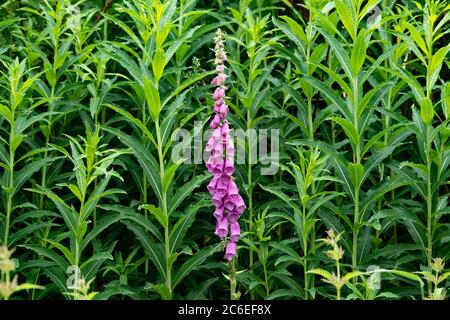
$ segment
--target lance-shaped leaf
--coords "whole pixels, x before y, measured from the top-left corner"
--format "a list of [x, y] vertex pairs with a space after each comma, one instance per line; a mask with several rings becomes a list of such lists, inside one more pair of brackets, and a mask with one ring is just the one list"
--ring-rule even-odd
[[367, 51], [366, 42], [365, 31], [363, 28], [359, 33], [359, 34], [353, 46], [352, 52], [351, 55], [351, 64], [353, 75], [355, 78], [357, 76], [361, 69], [365, 61], [366, 57], [366, 49]]
[[221, 247], [221, 244], [216, 244], [202, 249], [196, 253], [183, 264], [177, 271], [173, 279], [173, 289], [187, 276], [193, 271], [201, 266], [207, 258], [211, 256], [214, 253], [219, 251]]
[[156, 160], [148, 149], [140, 142], [136, 139], [131, 136], [126, 134], [121, 131], [114, 128], [108, 127], [104, 127], [104, 130], [109, 132], [113, 134], [118, 137], [123, 143], [133, 150], [134, 154], [141, 166], [153, 190], [160, 201], [162, 201], [161, 182], [159, 171], [159, 165]]

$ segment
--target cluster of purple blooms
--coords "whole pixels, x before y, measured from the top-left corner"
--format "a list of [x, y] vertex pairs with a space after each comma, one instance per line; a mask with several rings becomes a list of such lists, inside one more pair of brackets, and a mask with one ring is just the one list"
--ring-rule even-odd
[[210, 157], [206, 163], [208, 171], [214, 175], [208, 186], [213, 201], [216, 208], [214, 214], [216, 221], [216, 225], [215, 234], [223, 239], [230, 233], [226, 248], [225, 256], [228, 261], [232, 260], [236, 254], [236, 244], [240, 238], [240, 226], [238, 220], [239, 216], [243, 213], [246, 207], [232, 176], [235, 170], [234, 165], [234, 157], [235, 151], [234, 144], [230, 135], [230, 128], [227, 121], [228, 107], [225, 101], [225, 96], [226, 88], [224, 84], [226, 80], [225, 68], [224, 63], [227, 59], [226, 53], [224, 49], [223, 34], [220, 29], [216, 32], [215, 43], [215, 51], [216, 55], [215, 62], [217, 75], [210, 84], [217, 86], [213, 95], [215, 116], [211, 122], [210, 126], [213, 132], [205, 148], [206, 152], [210, 153]]

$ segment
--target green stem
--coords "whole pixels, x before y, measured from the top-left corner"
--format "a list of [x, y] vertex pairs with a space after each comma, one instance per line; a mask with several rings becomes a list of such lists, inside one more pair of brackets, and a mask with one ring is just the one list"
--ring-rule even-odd
[[[142, 181], [143, 191], [142, 200], [144, 204], [147, 204], [148, 199], [147, 198], [147, 178], [143, 170], [143, 183]], [[142, 109], [142, 123], [146, 126], [147, 119], [146, 118], [146, 106], [144, 102], [144, 105]], [[146, 259], [144, 265], [144, 273], [148, 275], [149, 269], [149, 261], [150, 260]], [[144, 208], [144, 214], [146, 219], [148, 219], [148, 210]], [[143, 135], [142, 141], [145, 145], [145, 135]]]
[[[50, 101], [48, 107], [48, 112], [50, 112], [48, 126], [49, 129], [46, 137], [45, 144], [44, 159], [48, 159], [48, 151], [47, 149], [49, 145], [50, 141], [51, 132], [52, 120], [52, 116], [51, 112], [55, 111], [54, 110], [54, 105], [53, 107], [55, 92], [55, 86], [51, 87]], [[47, 171], [47, 167], [45, 163], [42, 168], [41, 177], [41, 186], [45, 188], [46, 187]], [[39, 201], [40, 205], [40, 209], [44, 209], [44, 194], [40, 194], [40, 199]], [[55, 53], [56, 55], [56, 50]]]
[[[427, 253], [426, 251], [428, 267], [431, 267], [433, 252], [433, 231], [434, 227], [433, 222], [432, 201], [433, 203], [432, 184], [431, 169], [432, 161], [431, 157], [432, 147], [432, 124], [427, 124], [426, 137], [426, 148], [427, 184], [427, 195], [426, 199], [427, 213]], [[428, 32], [426, 36], [428, 53], [427, 56], [428, 60], [426, 80], [426, 96], [429, 101], [432, 101], [432, 84], [431, 80], [432, 76], [432, 71], [430, 66], [433, 60], [433, 40], [434, 26], [432, 19], [428, 19], [429, 24], [428, 28]], [[433, 6], [428, 10], [432, 11]]]
[[[178, 26], [178, 37], [181, 37], [183, 33], [183, 24], [184, 6], [184, 0], [180, 1], [180, 14]], [[178, 66], [176, 74], [177, 87], [179, 87], [181, 83], [181, 76], [183, 68], [180, 66]]]
[[433, 193], [432, 195], [431, 166], [432, 162], [430, 152], [431, 154], [431, 125], [428, 125], [427, 128], [427, 170], [427, 197], [426, 201], [427, 209], [427, 258], [428, 266], [431, 267], [432, 258], [433, 254], [432, 252], [433, 246], [433, 220], [432, 203]]
[[264, 275], [265, 281], [266, 296], [267, 298], [270, 294], [270, 290], [268, 280], [268, 275], [267, 270], [266, 261], [261, 261], [263, 268]]
[[10, 152], [9, 166], [10, 172], [9, 177], [8, 194], [7, 199], [6, 218], [5, 229], [4, 240], [4, 244], [7, 248], [8, 244], [9, 232], [13, 201], [14, 178], [14, 171], [15, 153], [11, 147], [11, 144], [14, 138], [14, 123], [15, 122], [11, 123], [10, 139], [10, 143], [9, 154]]
[[355, 188], [355, 192], [354, 196], [355, 196], [354, 204], [355, 208], [354, 213], [353, 237], [352, 259], [352, 267], [353, 271], [357, 271], [357, 256], [358, 246], [359, 224], [359, 188]]
[[306, 209], [307, 208], [303, 207], [303, 215], [302, 219], [303, 221], [302, 225], [303, 233], [302, 231], [303, 244], [304, 248], [303, 251], [303, 255], [304, 283], [304, 289], [305, 293], [304, 294], [304, 298], [305, 300], [309, 300], [309, 282], [308, 265], [307, 261], [308, 247], [308, 242], [306, 230]]
[[[252, 141], [250, 141], [251, 133], [251, 124], [252, 118], [251, 120], [250, 108], [247, 111], [247, 126], [248, 148], [248, 178], [247, 182], [248, 186], [248, 194], [249, 202], [248, 206], [249, 216], [248, 220], [249, 222], [249, 231], [252, 232], [253, 228], [253, 193], [252, 170]], [[254, 254], [250, 249], [249, 256], [249, 272], [253, 274]], [[254, 292], [252, 290], [250, 294], [252, 301], [255, 297]], [[250, 235], [248, 240], [252, 241], [252, 237]]]
[[[170, 250], [170, 236], [169, 223], [167, 218], [167, 223], [164, 229], [164, 245], [166, 264], [166, 285], [171, 295], [172, 291], [171, 272], [171, 267], [169, 262], [171, 253]], [[155, 123], [155, 127], [157, 139], [158, 151], [160, 171], [160, 178], [162, 183], [165, 173], [162, 139], [160, 126], [159, 119], [156, 119]], [[164, 191], [162, 194], [162, 209], [165, 215], [168, 216], [167, 201], [167, 196]]]
[[[336, 260], [336, 266], [337, 278], [339, 282], [341, 281], [340, 270], [340, 265], [339, 260]], [[336, 298], [337, 300], [341, 300], [341, 287], [340, 283], [336, 286], [337, 292]]]
[[[352, 256], [352, 269], [354, 272], [357, 268], [357, 261], [358, 241], [360, 212], [359, 211], [359, 200], [360, 186], [356, 185], [354, 188], [354, 212], [353, 233]], [[358, 75], [354, 77], [353, 84], [353, 104], [354, 128], [358, 129], [359, 127], [358, 111], [359, 105]], [[360, 137], [358, 137], [358, 141], [356, 142], [355, 151], [353, 157], [356, 164], [361, 164], [361, 154]]]
[[235, 258], [233, 258], [232, 261], [228, 262], [229, 270], [230, 290], [230, 300], [234, 301], [238, 300], [238, 297], [236, 293], [237, 282], [235, 264]]

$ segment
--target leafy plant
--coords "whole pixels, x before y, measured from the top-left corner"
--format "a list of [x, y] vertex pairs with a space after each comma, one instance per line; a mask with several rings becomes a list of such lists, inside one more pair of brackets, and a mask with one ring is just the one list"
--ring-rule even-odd
[[[95, 0], [21, 0], [0, 3], [0, 257], [0, 297], [10, 299], [269, 299], [342, 299], [353, 300], [396, 299], [448, 299], [448, 270], [444, 268], [450, 256], [449, 197], [450, 157], [450, 66], [449, 55], [450, 5], [445, 0], [396, 1], [374, 0], [242, 0], [238, 1], [170, 0], [103, 1]], [[215, 56], [211, 46], [218, 28], [225, 33], [227, 115], [236, 150], [234, 180], [247, 207], [242, 214], [238, 253], [230, 265], [224, 258], [225, 242], [214, 236], [214, 207], [208, 194], [205, 145], [214, 104], [220, 97], [212, 97]], [[328, 238], [320, 239], [327, 230]]]

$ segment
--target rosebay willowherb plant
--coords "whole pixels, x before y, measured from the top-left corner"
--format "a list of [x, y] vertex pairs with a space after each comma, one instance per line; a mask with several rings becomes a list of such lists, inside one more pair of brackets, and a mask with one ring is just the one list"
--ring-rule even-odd
[[449, 299], [450, 219], [450, 3], [444, 0], [238, 0], [207, 1], [203, 0], [25, 0], [0, 2], [0, 299], [243, 299], [437, 300]]

